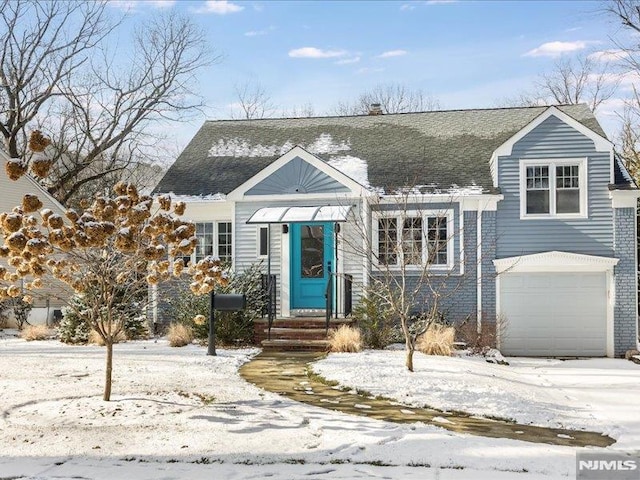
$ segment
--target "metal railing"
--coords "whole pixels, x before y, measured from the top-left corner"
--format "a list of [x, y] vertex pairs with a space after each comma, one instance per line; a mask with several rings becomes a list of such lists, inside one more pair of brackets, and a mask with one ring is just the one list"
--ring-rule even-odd
[[262, 286], [265, 303], [264, 303], [262, 311], [262, 318], [267, 317], [268, 321], [268, 339], [271, 340], [270, 336], [276, 312], [276, 275], [272, 274], [273, 275], [262, 274]]
[[335, 287], [339, 278], [343, 279], [343, 287], [342, 292], [343, 296], [342, 301], [342, 312], [345, 317], [351, 315], [353, 304], [353, 276], [348, 274], [340, 274], [332, 273], [330, 267], [329, 267], [327, 283], [325, 293], [326, 304], [325, 315], [325, 329], [327, 333], [330, 325], [330, 321], [335, 312], [335, 317], [337, 320], [339, 311], [337, 305], [336, 306], [334, 311], [334, 304], [338, 303], [338, 301], [334, 301], [334, 293], [337, 293]]

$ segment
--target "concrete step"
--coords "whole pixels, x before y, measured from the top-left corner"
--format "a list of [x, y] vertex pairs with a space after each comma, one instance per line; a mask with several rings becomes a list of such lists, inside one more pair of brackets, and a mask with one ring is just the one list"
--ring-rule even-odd
[[[297, 339], [322, 340], [326, 339], [326, 330], [323, 328], [271, 328], [271, 339]], [[269, 333], [268, 329], [264, 329], [261, 336], [265, 339], [268, 337]]]
[[[326, 319], [323, 317], [301, 317], [299, 318], [285, 318], [275, 319], [272, 325], [272, 329], [277, 328], [307, 329], [324, 329], [326, 325]], [[330, 319], [330, 328], [337, 328], [343, 324], [349, 324], [354, 321], [348, 317], [347, 319], [341, 318], [339, 319]], [[255, 328], [256, 332], [268, 327], [268, 319], [259, 319], [254, 321]]]
[[304, 340], [282, 339], [274, 339], [270, 340], [263, 340], [261, 343], [263, 351], [324, 351], [328, 350], [329, 343], [325, 340]]

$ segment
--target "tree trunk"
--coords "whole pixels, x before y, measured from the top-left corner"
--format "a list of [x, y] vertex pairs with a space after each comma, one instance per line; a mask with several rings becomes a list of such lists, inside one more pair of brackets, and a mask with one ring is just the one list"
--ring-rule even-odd
[[106, 371], [104, 392], [103, 399], [105, 401], [110, 401], [112, 382], [112, 370], [113, 348], [113, 342], [109, 341], [105, 341], [105, 345], [107, 350]]
[[408, 341], [406, 343], [406, 366], [409, 371], [412, 372], [414, 371], [413, 362], [414, 347], [412, 343]]

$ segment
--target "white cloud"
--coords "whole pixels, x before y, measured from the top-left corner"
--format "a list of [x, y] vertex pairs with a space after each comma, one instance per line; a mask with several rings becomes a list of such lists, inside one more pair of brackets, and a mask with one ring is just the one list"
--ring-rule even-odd
[[109, 0], [108, 2], [109, 6], [128, 12], [136, 11], [138, 7], [143, 6], [149, 6], [153, 8], [160, 9], [167, 9], [173, 7], [176, 3], [177, 0], [144, 0], [146, 1], [138, 0]]
[[135, 10], [139, 2], [136, 0], [109, 0], [108, 3], [109, 6], [128, 12]]
[[197, 13], [210, 13], [218, 15], [224, 15], [238, 12], [244, 9], [244, 7], [236, 4], [227, 0], [207, 0], [202, 7], [196, 8], [194, 11]]
[[374, 68], [364, 67], [359, 69], [356, 73], [359, 74], [363, 75], [377, 73], [384, 71], [384, 68]]
[[311, 58], [315, 59], [326, 58], [331, 58], [342, 57], [348, 54], [348, 52], [344, 50], [324, 50], [313, 47], [303, 47], [296, 49], [290, 50], [288, 53], [289, 57], [296, 58]]
[[381, 59], [402, 56], [406, 55], [408, 52], [404, 50], [400, 49], [396, 49], [398, 50], [394, 50], [386, 51], [376, 57], [379, 58], [383, 58]]
[[361, 58], [360, 56], [353, 56], [355, 57], [347, 58], [343, 59], [336, 62], [334, 62], [338, 65], [343, 65], [352, 64], [360, 62]]
[[612, 50], [608, 50], [598, 51], [593, 53], [588, 56], [588, 58], [596, 61], [607, 62], [615, 62], [628, 57], [629, 53], [623, 50], [617, 49]]
[[244, 35], [250, 37], [259, 36], [263, 36], [268, 34], [276, 30], [276, 26], [268, 26], [270, 27], [261, 30], [249, 31], [244, 33]]
[[536, 48], [535, 48], [524, 54], [524, 56], [540, 57], [541, 56], [557, 57], [565, 53], [570, 53], [585, 49], [589, 43], [593, 43], [594, 42], [582, 41], [567, 42], [559, 41], [545, 43]]
[[458, 0], [418, 0], [412, 1], [408, 3], [405, 3], [400, 6], [400, 11], [409, 11], [414, 10], [417, 6], [422, 5], [427, 5], [427, 6], [431, 5], [448, 4], [457, 3]]
[[147, 4], [148, 3], [155, 8], [162, 9], [167, 9], [173, 7], [176, 3], [177, 0], [147, 0]]

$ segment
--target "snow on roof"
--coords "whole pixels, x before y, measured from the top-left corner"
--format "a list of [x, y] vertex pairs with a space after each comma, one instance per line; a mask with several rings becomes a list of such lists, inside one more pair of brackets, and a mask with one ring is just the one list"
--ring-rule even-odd
[[172, 192], [169, 193], [172, 200], [183, 201], [187, 203], [210, 202], [222, 202], [226, 201], [226, 195], [222, 193], [218, 193], [205, 195], [178, 195]]
[[[283, 155], [295, 146], [292, 142], [288, 141], [281, 145], [265, 145], [259, 144], [253, 145], [245, 138], [238, 137], [229, 139], [220, 139], [212, 145], [208, 152], [208, 157], [232, 157], [236, 158], [245, 157], [271, 157]], [[331, 135], [327, 133], [323, 133], [310, 143], [306, 145], [299, 145], [312, 154], [336, 154], [342, 151], [347, 151], [351, 149], [350, 145], [344, 142], [338, 143], [334, 143]]]
[[360, 158], [349, 155], [340, 155], [330, 159], [327, 163], [334, 168], [367, 188], [370, 188], [370, 184], [368, 178], [368, 165], [366, 161]]

